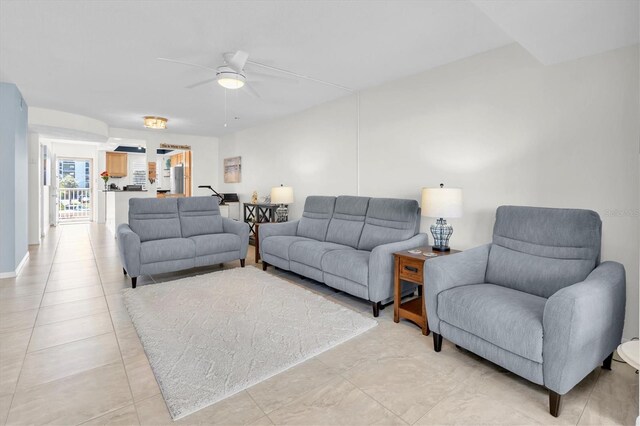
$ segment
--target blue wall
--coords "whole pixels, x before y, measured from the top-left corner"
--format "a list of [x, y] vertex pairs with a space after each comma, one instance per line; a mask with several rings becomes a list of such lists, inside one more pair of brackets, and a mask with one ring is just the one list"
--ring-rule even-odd
[[14, 272], [28, 251], [28, 169], [27, 120], [28, 108], [19, 90], [14, 84], [0, 83], [0, 180], [2, 187], [0, 194], [0, 273]]

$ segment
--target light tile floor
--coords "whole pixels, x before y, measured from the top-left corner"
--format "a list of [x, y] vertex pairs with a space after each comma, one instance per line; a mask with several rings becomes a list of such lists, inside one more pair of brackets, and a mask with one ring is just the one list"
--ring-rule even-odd
[[[633, 424], [638, 413], [638, 375], [626, 364], [614, 363], [613, 372], [597, 369], [565, 397], [562, 415], [555, 419], [548, 414], [547, 394], [543, 389], [446, 342], [441, 353], [433, 353], [431, 337], [424, 337], [416, 326], [403, 322], [395, 325], [392, 320], [392, 308], [382, 310], [378, 327], [285, 372], [175, 423], [184, 424], [590, 424]], [[0, 280], [0, 424], [82, 424], [159, 425], [172, 423], [141, 344], [124, 307], [119, 292], [130, 284], [123, 275], [114, 238], [103, 225], [83, 224], [53, 227], [41, 246], [31, 248], [29, 262], [17, 278]], [[269, 268], [269, 272], [370, 316], [369, 304], [292, 274]], [[220, 269], [212, 268], [139, 279], [139, 286]], [[256, 267], [251, 246], [247, 267]], [[223, 267], [239, 267], [236, 261]]]

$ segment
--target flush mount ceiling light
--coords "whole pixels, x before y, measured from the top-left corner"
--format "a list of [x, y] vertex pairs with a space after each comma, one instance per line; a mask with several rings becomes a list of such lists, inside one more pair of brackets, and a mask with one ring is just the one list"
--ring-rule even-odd
[[166, 118], [154, 116], [145, 116], [144, 119], [144, 127], [154, 129], [166, 129], [168, 119]]
[[246, 79], [244, 75], [230, 68], [230, 67], [223, 66], [218, 68], [217, 75], [217, 82], [224, 88], [233, 90], [242, 88], [245, 84]]

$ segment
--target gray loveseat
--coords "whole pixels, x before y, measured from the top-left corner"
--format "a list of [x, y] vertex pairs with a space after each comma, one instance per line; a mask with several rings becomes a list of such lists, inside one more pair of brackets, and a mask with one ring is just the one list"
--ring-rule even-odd
[[132, 288], [136, 287], [137, 276], [163, 273], [204, 266], [213, 265], [240, 259], [241, 266], [244, 267], [249, 237], [249, 228], [248, 224], [221, 217], [216, 197], [160, 198], [134, 198], [129, 200], [129, 223], [120, 225], [117, 230], [117, 240], [124, 273], [129, 274], [132, 280]]
[[599, 364], [610, 370], [613, 352], [621, 340], [625, 311], [625, 270], [621, 264], [614, 262], [600, 262], [601, 222], [597, 213], [586, 210], [501, 206], [497, 211], [492, 243], [457, 254], [430, 260], [424, 265], [425, 299], [430, 327], [433, 332], [434, 348], [439, 353], [443, 337], [533, 382], [548, 388], [551, 415], [559, 415], [561, 396], [569, 391]]
[[313, 279], [334, 288], [371, 302], [374, 316], [378, 316], [381, 302], [391, 299], [393, 295], [394, 262], [393, 257], [394, 252], [427, 245], [427, 235], [419, 233], [420, 217], [420, 208], [415, 200], [374, 198], [350, 196], [308, 196], [305, 202], [304, 211], [300, 220], [274, 224], [261, 224], [259, 231], [259, 244], [264, 271], [269, 264]]

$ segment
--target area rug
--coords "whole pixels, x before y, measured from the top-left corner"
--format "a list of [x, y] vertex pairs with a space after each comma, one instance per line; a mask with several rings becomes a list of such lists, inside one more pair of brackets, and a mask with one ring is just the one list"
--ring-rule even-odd
[[252, 267], [233, 269], [157, 284], [124, 290], [124, 301], [141, 341], [172, 417], [176, 420], [228, 397], [290, 368], [354, 337], [377, 325], [376, 321], [300, 287]]

